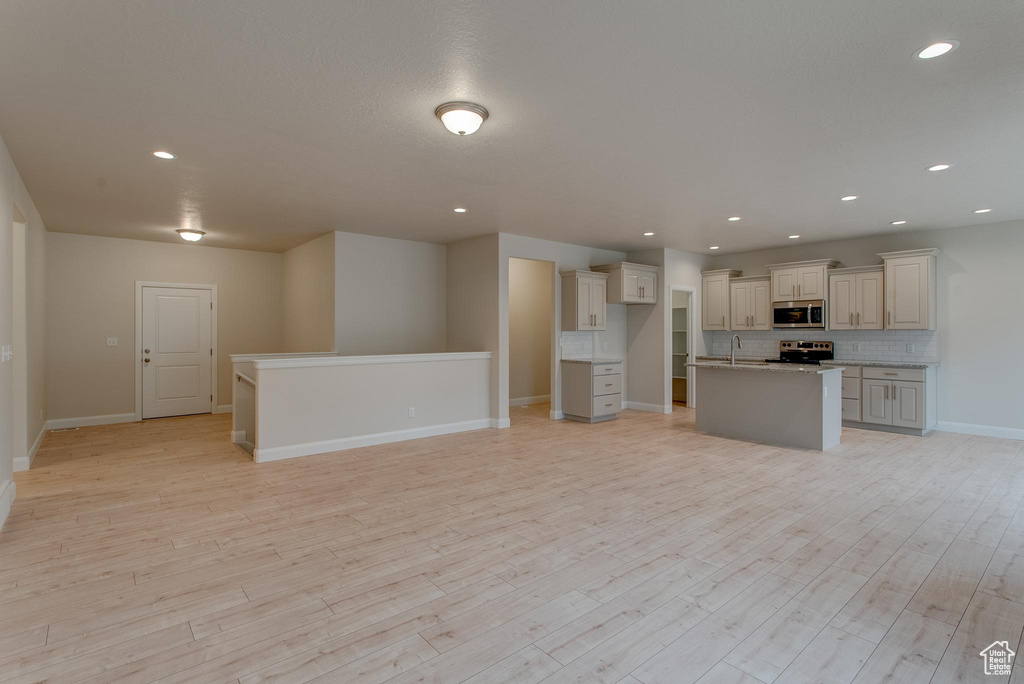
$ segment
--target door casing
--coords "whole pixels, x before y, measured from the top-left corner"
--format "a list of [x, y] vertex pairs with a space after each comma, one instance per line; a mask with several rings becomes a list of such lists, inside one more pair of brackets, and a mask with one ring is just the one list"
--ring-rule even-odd
[[217, 323], [219, 310], [217, 285], [207, 284], [154, 282], [150, 281], [135, 281], [135, 337], [134, 341], [135, 369], [135, 420], [142, 420], [142, 400], [143, 394], [142, 371], [143, 332], [142, 327], [142, 310], [143, 288], [148, 287], [188, 289], [201, 289], [211, 291], [211, 301], [213, 306], [211, 314], [211, 345], [213, 350], [211, 366], [211, 392], [213, 396], [211, 404], [211, 413], [216, 413], [219, 405], [218, 400], [218, 336]]

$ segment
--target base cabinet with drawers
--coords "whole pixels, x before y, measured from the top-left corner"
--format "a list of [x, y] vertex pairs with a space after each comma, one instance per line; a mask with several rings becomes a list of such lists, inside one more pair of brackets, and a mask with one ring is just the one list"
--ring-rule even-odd
[[923, 434], [935, 427], [937, 393], [934, 366], [915, 368], [847, 365], [843, 371], [842, 386], [842, 416], [844, 423], [854, 427], [884, 429], [912, 434]]
[[565, 418], [590, 423], [615, 419], [622, 406], [622, 362], [615, 360], [572, 360], [562, 359], [561, 367], [562, 411]]

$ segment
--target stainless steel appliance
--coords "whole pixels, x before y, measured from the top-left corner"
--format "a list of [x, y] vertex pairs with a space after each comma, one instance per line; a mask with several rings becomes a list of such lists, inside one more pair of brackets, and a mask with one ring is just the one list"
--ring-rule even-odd
[[834, 359], [834, 345], [832, 341], [807, 341], [785, 340], [780, 342], [780, 357], [776, 359], [765, 359], [770, 363], [792, 363], [804, 365], [820, 365], [821, 361]]
[[777, 302], [773, 303], [773, 328], [811, 328], [824, 329], [826, 318], [826, 305], [824, 300], [802, 300], [804, 301]]

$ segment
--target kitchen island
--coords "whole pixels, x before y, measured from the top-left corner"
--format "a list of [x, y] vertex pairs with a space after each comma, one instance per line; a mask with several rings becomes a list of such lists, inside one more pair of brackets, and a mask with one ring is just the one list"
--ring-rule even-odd
[[843, 367], [770, 363], [700, 361], [687, 365], [694, 369], [698, 391], [696, 405], [696, 429], [707, 434], [785, 447], [825, 450], [839, 444], [842, 428], [841, 379]]

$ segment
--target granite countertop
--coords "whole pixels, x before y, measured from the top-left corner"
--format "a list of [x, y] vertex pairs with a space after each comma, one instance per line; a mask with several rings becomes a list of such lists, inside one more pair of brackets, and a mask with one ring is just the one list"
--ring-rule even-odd
[[582, 358], [578, 359], [570, 358], [562, 358], [561, 362], [592, 364], [609, 364], [622, 363], [622, 359], [596, 358], [588, 358], [586, 359]]
[[735, 366], [731, 365], [728, 360], [716, 361], [707, 361], [685, 364], [689, 367], [700, 368], [717, 368], [731, 370], [741, 370], [765, 372], [815, 374], [820, 375], [843, 370], [842, 366], [832, 367], [827, 367], [810, 365], [806, 366], [795, 364], [752, 362], [743, 363], [738, 359]]
[[913, 369], [921, 369], [938, 366], [941, 362], [935, 361], [905, 362], [895, 361], [855, 360], [834, 360], [832, 361], [822, 361], [822, 366], [832, 366], [839, 365], [865, 367], [883, 367]]
[[[830, 367], [841, 366], [902, 368], [911, 369], [921, 369], [938, 366], [940, 362], [936, 361], [903, 362], [899, 361], [865, 360], [851, 360], [837, 359], [829, 361], [822, 361], [821, 365]], [[698, 356], [697, 361], [729, 361], [729, 357], [707, 356]], [[737, 362], [741, 361], [763, 363], [765, 359], [749, 357], [737, 357]]]

